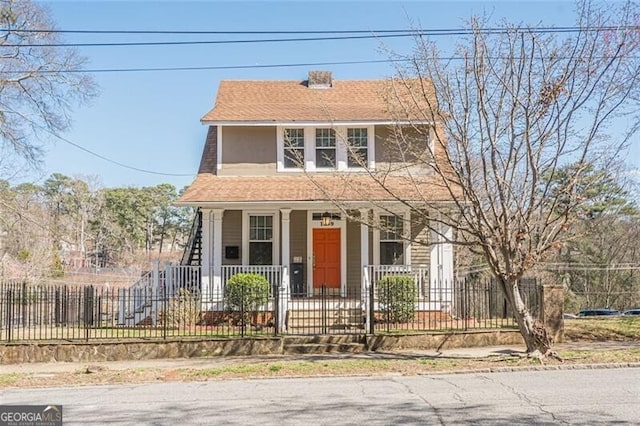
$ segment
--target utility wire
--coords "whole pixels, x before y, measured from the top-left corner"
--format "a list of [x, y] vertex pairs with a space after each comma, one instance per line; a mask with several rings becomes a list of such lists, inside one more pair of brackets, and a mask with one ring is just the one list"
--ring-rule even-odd
[[144, 173], [156, 175], [178, 177], [184, 177], [193, 176], [193, 173], [188, 174], [170, 173], [159, 172], [140, 168], [123, 163], [104, 156], [88, 149], [63, 137], [48, 129], [44, 127], [40, 126], [35, 126], [40, 129], [52, 135], [56, 138], [81, 150], [91, 155], [113, 164], [124, 168]]
[[[456, 35], [470, 35], [475, 33], [490, 34], [503, 34], [515, 31], [523, 31], [538, 33], [568, 33], [590, 31], [639, 30], [640, 26], [624, 26], [618, 27], [604, 26], [596, 27], [548, 27], [530, 28], [524, 27], [502, 28], [472, 29], [417, 30], [404, 30], [400, 33], [389, 33], [393, 30], [382, 30], [390, 32], [378, 33], [369, 30], [367, 35], [340, 35], [309, 37], [281, 38], [245, 39], [235, 40], [208, 40], [174, 41], [133, 42], [49, 43], [3, 44], [2, 47], [103, 47], [130, 46], [157, 46], [190, 45], [233, 44], [264, 43], [323, 41], [372, 39], [376, 39], [425, 36]], [[256, 32], [255, 34], [310, 34], [301, 32], [282, 33], [270, 32]], [[218, 34], [230, 35], [235, 34], [251, 34], [247, 32], [222, 32]], [[344, 32], [332, 31], [323, 34], [344, 34]], [[0, 31], [7, 32], [7, 28]], [[110, 32], [107, 34], [114, 34], [117, 32]], [[23, 31], [18, 29], [14, 32]]]
[[128, 42], [76, 43], [33, 43], [3, 44], [2, 47], [9, 47], [13, 48], [18, 47], [92, 47], [147, 46], [170, 46], [195, 45], [243, 44], [266, 43], [297, 42], [320, 41], [350, 40], [380, 38], [388, 38], [409, 37], [414, 35], [402, 33], [404, 34], [359, 35], [353, 36], [333, 36], [311, 37], [281, 38], [248, 39], [230, 40], [213, 40], [179, 41]]
[[[44, 74], [94, 73], [129, 72], [149, 72], [182, 71], [221, 70], [244, 69], [292, 68], [299, 67], [331, 66], [350, 65], [360, 65], [386, 63], [412, 62], [413, 58], [396, 58], [394, 59], [365, 60], [294, 63], [266, 64], [236, 65], [203, 66], [183, 67], [160, 67], [138, 68], [100, 68], [96, 69], [56, 70], [35, 69], [31, 70], [0, 70], [0, 75], [10, 75], [31, 73]], [[432, 60], [449, 61], [464, 60], [470, 59], [460, 56], [445, 56], [447, 57], [429, 58]], [[505, 60], [522, 59], [518, 57], [504, 57], [492, 56], [485, 59], [500, 60]], [[608, 56], [595, 56], [592, 58], [606, 59]], [[631, 59], [640, 59], [640, 56], [627, 56]], [[553, 59], [562, 59], [565, 57], [555, 55]]]
[[476, 29], [462, 28], [427, 29], [374, 29], [342, 30], [272, 30], [220, 31], [198, 30], [96, 30], [74, 29], [67, 30], [51, 29], [22, 29], [0, 28], [0, 32], [13, 31], [23, 33], [51, 33], [74, 34], [120, 34], [124, 35], [131, 34], [160, 35], [257, 35], [261, 34], [272, 35], [323, 34], [391, 34], [396, 33], [400, 34], [451, 35], [458, 35], [471, 34], [475, 32], [484, 33], [501, 33], [524, 30], [537, 33], [548, 32], [556, 33], [563, 32], [626, 30], [638, 30], [640, 26], [634, 25], [626, 26], [593, 26], [589, 27], [577, 26], [565, 26], [551, 27], [547, 26], [533, 27], [522, 26], [504, 27], [492, 27]]
[[210, 66], [178, 67], [133, 68], [116, 68], [64, 70], [0, 70], [0, 74], [20, 74], [36, 72], [40, 74], [75, 73], [98, 73], [121, 72], [137, 72], [160, 71], [186, 71], [209, 70], [248, 69], [273, 68], [301, 67], [318, 66], [326, 66], [369, 64], [383, 63], [402, 62], [409, 61], [409, 59], [382, 59], [380, 60], [333, 61], [327, 62], [293, 63], [275, 64], [232, 65]]

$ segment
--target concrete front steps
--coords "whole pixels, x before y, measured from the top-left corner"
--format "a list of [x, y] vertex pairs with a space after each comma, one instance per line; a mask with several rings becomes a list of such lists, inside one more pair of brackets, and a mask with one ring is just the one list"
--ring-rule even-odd
[[365, 337], [360, 335], [318, 335], [314, 336], [284, 336], [283, 349], [284, 354], [316, 354], [339, 353], [359, 353], [366, 350]]

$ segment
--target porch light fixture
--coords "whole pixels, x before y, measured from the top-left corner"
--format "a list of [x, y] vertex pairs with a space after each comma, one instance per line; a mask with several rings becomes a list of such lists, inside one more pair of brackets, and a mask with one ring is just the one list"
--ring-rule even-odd
[[332, 216], [329, 212], [322, 213], [320, 225], [323, 226], [331, 226], [333, 225]]

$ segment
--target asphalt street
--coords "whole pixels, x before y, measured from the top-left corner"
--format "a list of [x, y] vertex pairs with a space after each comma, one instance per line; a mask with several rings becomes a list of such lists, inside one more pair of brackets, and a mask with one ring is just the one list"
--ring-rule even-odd
[[529, 371], [500, 373], [448, 374], [421, 376], [347, 377], [240, 380], [65, 388], [6, 389], [0, 395], [0, 404], [63, 404], [64, 425], [111, 424], [147, 424], [170, 425], [176, 424], [275, 425], [365, 425], [416, 424], [456, 425], [461, 424], [577, 424], [640, 424], [640, 367], [639, 368], [592, 369]]

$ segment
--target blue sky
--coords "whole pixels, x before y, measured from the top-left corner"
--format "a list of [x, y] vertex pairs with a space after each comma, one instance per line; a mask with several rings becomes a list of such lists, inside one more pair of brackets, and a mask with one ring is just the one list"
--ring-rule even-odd
[[[198, 120], [213, 106], [218, 82], [223, 79], [304, 79], [310, 67], [192, 71], [107, 73], [94, 74], [101, 93], [91, 104], [74, 110], [73, 127], [64, 137], [90, 150], [122, 163], [163, 173], [182, 174], [187, 176], [166, 176], [142, 173], [123, 168], [94, 157], [61, 141], [49, 140], [43, 171], [31, 175], [32, 179], [58, 172], [72, 176], [98, 175], [104, 186], [146, 186], [169, 182], [180, 188], [191, 182], [197, 169], [206, 131]], [[488, 13], [495, 19], [506, 18], [513, 22], [553, 25], [574, 25], [574, 3], [567, 1], [435, 2], [427, 1], [289, 2], [139, 1], [38, 1], [48, 7], [59, 30], [192, 30], [215, 31], [286, 30], [372, 30], [410, 28], [413, 23], [425, 29], [460, 28], [472, 13]], [[299, 63], [387, 59], [381, 48], [382, 43], [397, 52], [406, 53], [412, 48], [411, 38], [378, 40], [322, 41], [309, 42], [129, 47], [85, 47], [77, 49], [88, 59], [88, 69], [218, 66]], [[215, 40], [224, 36], [141, 35], [137, 36], [77, 35], [64, 35], [66, 42], [156, 41], [167, 40]], [[389, 64], [366, 64], [317, 67], [331, 70], [337, 79], [385, 78], [393, 73]], [[455, 37], [441, 37], [438, 41], [446, 51], [455, 41]], [[238, 38], [258, 38], [262, 36], [241, 36]]]

